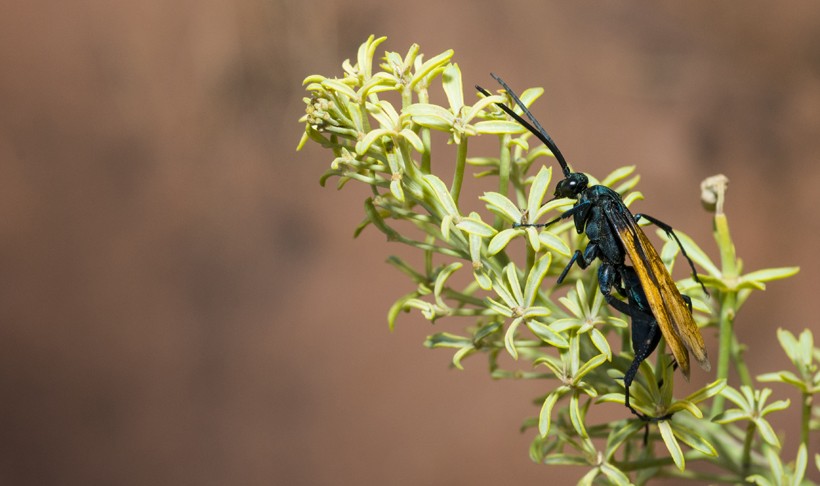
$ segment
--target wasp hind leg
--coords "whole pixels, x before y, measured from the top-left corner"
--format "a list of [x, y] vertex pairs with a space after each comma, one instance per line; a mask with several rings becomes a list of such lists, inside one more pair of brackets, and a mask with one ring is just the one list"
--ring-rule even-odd
[[674, 239], [679, 247], [683, 256], [687, 261], [691, 269], [694, 280], [700, 285], [707, 296], [710, 295], [704, 284], [700, 279], [697, 271], [692, 260], [686, 252], [683, 245], [671, 226], [651, 216], [641, 213], [634, 214], [634, 219], [636, 223], [642, 218], [644, 218], [664, 231], [666, 234]]

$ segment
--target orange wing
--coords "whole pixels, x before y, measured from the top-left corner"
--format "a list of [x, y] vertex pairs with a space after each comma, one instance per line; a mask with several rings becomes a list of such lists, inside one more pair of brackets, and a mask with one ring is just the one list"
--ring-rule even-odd
[[658, 323], [663, 336], [687, 381], [690, 373], [689, 352], [693, 354], [700, 367], [707, 371], [711, 369], [702, 335], [694, 320], [690, 311], [675, 283], [652, 244], [630, 214], [622, 211], [606, 211], [607, 217], [616, 229], [619, 236], [638, 276], [652, 312]]

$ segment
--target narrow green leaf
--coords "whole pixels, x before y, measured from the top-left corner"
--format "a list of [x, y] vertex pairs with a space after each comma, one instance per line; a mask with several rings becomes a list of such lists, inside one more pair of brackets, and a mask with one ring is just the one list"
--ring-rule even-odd
[[763, 408], [760, 414], [761, 416], [765, 416], [771, 413], [787, 409], [790, 405], [790, 399], [786, 399], [784, 400], [779, 400], [772, 403]]
[[505, 196], [496, 192], [485, 192], [484, 195], [479, 198], [487, 203], [487, 208], [494, 213], [506, 218], [509, 222], [521, 222], [522, 214], [515, 204]]
[[496, 96], [483, 97], [478, 99], [472, 106], [467, 107], [463, 120], [470, 121], [484, 111], [490, 106], [503, 101], [502, 97], [496, 95]]
[[[633, 434], [642, 429], [645, 425], [642, 421], [636, 420], [629, 420], [624, 422], [621, 426], [614, 428], [610, 433], [608, 437], [605, 452], [605, 458], [607, 461], [611, 459], [623, 442]], [[603, 397], [599, 398], [599, 402], [605, 397], [610, 395], [606, 395]], [[623, 403], [623, 397], [620, 402]]]
[[434, 296], [438, 302], [441, 298], [441, 294], [445, 287], [447, 281], [454, 272], [461, 268], [464, 265], [460, 262], [454, 262], [442, 269], [438, 274], [435, 281], [434, 288]]
[[536, 213], [530, 213], [530, 222], [536, 222], [541, 220], [544, 215], [554, 210], [559, 209], [563, 211], [573, 207], [576, 201], [574, 199], [566, 198], [561, 198], [549, 201], [538, 209]]
[[517, 307], [519, 307], [519, 304], [504, 284], [500, 281], [496, 281], [496, 283], [493, 287], [494, 292], [500, 297], [510, 312]]
[[700, 389], [686, 397], [685, 400], [697, 404], [718, 394], [725, 388], [727, 383], [725, 379], [719, 379]]
[[491, 256], [495, 255], [506, 248], [506, 247], [512, 239], [521, 234], [521, 230], [509, 228], [499, 232], [493, 236], [488, 245], [487, 252]]
[[776, 434], [771, 426], [768, 421], [762, 418], [759, 418], [754, 420], [760, 435], [764, 440], [768, 444], [779, 449], [781, 447], [780, 442]]
[[377, 140], [379, 140], [383, 137], [389, 135], [389, 131], [383, 128], [379, 128], [371, 131], [366, 134], [364, 138], [356, 144], [356, 152], [358, 155], [362, 155], [366, 153]]
[[528, 319], [526, 322], [527, 326], [539, 339], [555, 347], [563, 349], [567, 348], [569, 344], [565, 338], [559, 334], [554, 332], [549, 326], [534, 319]]
[[[614, 392], [598, 396], [596, 403], [616, 403], [624, 406], [625, 401], [625, 397], [624, 393], [618, 392]], [[619, 377], [614, 379], [622, 379], [622, 376]]]
[[403, 188], [401, 183], [401, 179], [395, 179], [390, 182], [390, 191], [393, 196], [399, 201], [404, 202], [405, 199], [404, 196]]
[[570, 396], [570, 417], [574, 430], [582, 437], [587, 438], [589, 437], [584, 424], [584, 416], [581, 410], [579, 395], [579, 393], [575, 392]]
[[597, 328], [593, 328], [589, 334], [592, 342], [599, 351], [606, 357], [606, 361], [612, 361], [612, 352], [607, 340], [605, 336]]
[[[523, 91], [520, 96], [520, 99], [525, 106], [530, 107], [534, 101], [535, 101], [544, 94], [544, 89], [540, 87], [532, 87], [534, 88], [529, 88]], [[514, 110], [515, 111], [520, 114], [521, 110], [517, 105]]]
[[537, 365], [542, 364], [548, 367], [552, 372], [556, 378], [562, 378], [564, 375], [564, 365], [562, 361], [557, 358], [553, 356], [548, 355], [544, 355], [536, 359], [533, 363], [533, 365]]
[[750, 418], [749, 414], [737, 408], [732, 409], [726, 410], [717, 416], [712, 419], [712, 423], [713, 422], [720, 424], [726, 424], [734, 422], [741, 420], [747, 420]]
[[549, 186], [552, 174], [552, 168], [550, 167], [542, 166], [536, 175], [530, 187], [528, 198], [527, 208], [528, 214], [536, 214], [540, 208], [544, 197]]
[[513, 262], [511, 262], [504, 268], [506, 279], [515, 301], [516, 306], [524, 307], [524, 299], [523, 292], [518, 276], [517, 269]]
[[436, 198], [443, 207], [446, 214], [454, 216], [460, 215], [458, 209], [447, 187], [441, 179], [431, 174], [423, 176], [425, 181], [432, 190]]
[[493, 284], [491, 278], [487, 274], [486, 270], [480, 269], [474, 267], [473, 272], [474, 278], [476, 282], [482, 290], [489, 291], [493, 289]]
[[573, 378], [577, 382], [587, 374], [602, 364], [607, 361], [607, 354], [599, 354], [587, 361], [582, 365], [578, 369]]
[[345, 96], [354, 102], [359, 102], [357, 94], [351, 87], [344, 83], [338, 80], [334, 79], [325, 78], [321, 83], [324, 87], [330, 91], [334, 91]]
[[794, 473], [791, 483], [792, 486], [800, 486], [805, 476], [808, 461], [808, 457], [805, 443], [801, 443], [798, 450], [797, 456], [795, 460]]
[[684, 455], [674, 435], [669, 421], [665, 420], [658, 423], [658, 427], [662, 438], [673, 460], [680, 471], [685, 471], [685, 460]]
[[628, 476], [623, 472], [619, 469], [609, 463], [605, 463], [600, 466], [600, 469], [609, 480], [614, 484], [621, 486], [627, 486], [632, 484]]
[[452, 214], [446, 214], [442, 219], [440, 226], [440, 230], [444, 241], [450, 241], [450, 234], [453, 227], [453, 223], [457, 216]]
[[[485, 302], [489, 308], [497, 314], [504, 317], [508, 318], [512, 316], [512, 312], [510, 308], [496, 301], [491, 298], [486, 298]], [[494, 285], [493, 290], [497, 289]]]
[[376, 103], [367, 103], [367, 107], [369, 112], [379, 123], [382, 127], [391, 130], [396, 130], [400, 126], [399, 115], [391, 103], [386, 100], [381, 100]]
[[622, 195], [623, 195], [634, 189], [640, 181], [641, 177], [637, 175], [623, 182], [617, 186], [612, 188], [614, 191]]
[[789, 331], [782, 328], [777, 328], [777, 338], [785, 352], [789, 355], [793, 349], [797, 349], [797, 340], [795, 336]]
[[395, 322], [398, 316], [401, 311], [406, 311], [405, 305], [408, 300], [419, 297], [417, 293], [413, 292], [405, 295], [397, 300], [391, 307], [388, 312], [388, 319], [389, 330], [392, 331], [395, 329]]
[[535, 319], [546, 316], [550, 315], [552, 313], [551, 309], [544, 306], [530, 306], [526, 307], [522, 315], [529, 319]]
[[527, 237], [529, 243], [534, 252], [539, 252], [541, 246], [538, 231], [533, 227], [527, 227], [523, 229], [525, 229], [525, 233]]
[[812, 364], [812, 353], [814, 348], [813, 341], [813, 336], [810, 330], [806, 329], [801, 332], [799, 339], [799, 352], [801, 368], [809, 368]]
[[479, 219], [477, 219], [470, 217], [464, 217], [456, 226], [456, 227], [468, 233], [480, 236], [484, 238], [492, 238], [497, 232], [493, 227], [485, 223]]
[[472, 345], [472, 341], [469, 338], [445, 332], [441, 332], [428, 336], [425, 341], [424, 346], [430, 348], [461, 348]]
[[592, 468], [578, 481], [577, 486], [592, 486], [595, 480], [600, 473], [600, 469], [596, 468]]
[[503, 329], [502, 323], [494, 322], [481, 327], [475, 332], [473, 338], [473, 342], [478, 343], [487, 337]]
[[703, 418], [703, 412], [694, 404], [686, 400], [677, 400], [672, 403], [668, 408], [669, 413], [676, 413], [683, 410], [687, 411], [696, 418]]
[[544, 451], [542, 445], [543, 441], [541, 440], [540, 436], [536, 436], [531, 442], [529, 449], [529, 457], [531, 461], [537, 464], [541, 463], [544, 458]]
[[542, 245], [546, 247], [550, 250], [565, 256], [569, 256], [571, 252], [569, 247], [564, 240], [560, 238], [548, 231], [541, 231], [539, 234], [539, 238]]
[[541, 437], [547, 437], [551, 423], [551, 413], [557, 401], [563, 393], [562, 393], [557, 390], [547, 395], [547, 396], [542, 405], [539, 415], [538, 429]]
[[393, 78], [387, 73], [379, 72], [363, 84], [361, 88], [357, 92], [358, 99], [366, 99], [369, 95], [387, 91], [395, 91], [397, 87]]
[[764, 453], [770, 465], [770, 471], [777, 485], [782, 485], [782, 480], [785, 476], [785, 471], [781, 460], [778, 454], [778, 449], [771, 447], [764, 447]]
[[447, 97], [450, 108], [453, 113], [458, 113], [464, 105], [463, 86], [461, 73], [457, 63], [450, 63], [444, 69], [442, 75], [443, 88]]
[[501, 120], [488, 120], [486, 121], [481, 121], [477, 122], [473, 125], [478, 133], [483, 134], [503, 135], [504, 134], [519, 134], [525, 132], [525, 128], [516, 122]]
[[514, 360], [518, 360], [518, 352], [515, 343], [515, 333], [523, 318], [515, 318], [512, 322], [508, 328], [504, 339], [505, 347], [507, 351]]
[[361, 45], [357, 55], [358, 65], [359, 69], [363, 72], [366, 78], [372, 76], [372, 69], [373, 59], [375, 55], [376, 48], [387, 39], [386, 35], [375, 39], [373, 35], [368, 38], [367, 42]]
[[410, 81], [409, 86], [412, 89], [427, 76], [436, 69], [447, 63], [452, 57], [455, 52], [451, 49], [450, 49], [430, 59], [422, 64], [416, 71]]
[[808, 391], [804, 382], [793, 373], [788, 371], [781, 371], [779, 372], [768, 373], [757, 376], [757, 379], [762, 382], [780, 382], [789, 384], [796, 387], [802, 391]]
[[780, 268], [773, 268], [754, 271], [741, 276], [743, 280], [748, 280], [753, 281], [764, 282], [788, 278], [798, 273], [801, 267], [782, 267]]
[[547, 273], [551, 263], [551, 254], [547, 253], [538, 259], [535, 264], [528, 273], [525, 285], [523, 305], [527, 306], [531, 306], [534, 304], [543, 280]]
[[734, 286], [733, 289], [736, 291], [749, 289], [762, 291], [766, 290], [766, 286], [764, 283], [752, 280], [748, 280], [742, 277], [741, 277]]
[[443, 107], [436, 105], [424, 103], [418, 103], [408, 106], [403, 110], [405, 115], [410, 117], [413, 121], [419, 125], [430, 128], [442, 131], [451, 131], [455, 119], [453, 114]]
[[453, 113], [447, 109], [441, 106], [429, 103], [416, 103], [402, 109], [404, 114], [413, 118], [420, 117], [435, 117], [451, 121], [453, 120]]
[[482, 265], [482, 239], [479, 235], [471, 234], [470, 233], [468, 243], [469, 241], [469, 250], [471, 262], [473, 265], [475, 271], [477, 266]]
[[772, 486], [772, 484], [769, 480], [758, 474], [754, 474], [746, 477], [746, 481], [750, 483], [755, 484], [759, 486]]
[[606, 176], [599, 184], [610, 187], [616, 183], [630, 176], [635, 171], [636, 167], [633, 165], [631, 166], [626, 166], [616, 169]]
[[674, 435], [683, 442], [692, 448], [708, 456], [716, 457], [718, 454], [714, 447], [700, 434], [678, 423], [670, 422]]
[[727, 386], [721, 391], [721, 395], [728, 399], [734, 403], [742, 409], [747, 410], [751, 410], [751, 404], [748, 403], [742, 394], [735, 389], [729, 386]]
[[452, 362], [455, 367], [460, 370], [464, 369], [461, 362], [465, 357], [475, 352], [475, 348], [471, 345], [472, 346], [466, 346], [461, 348], [453, 355]]
[[578, 318], [582, 318], [584, 317], [581, 309], [575, 299], [568, 296], [559, 298], [559, 302], [565, 306], [570, 312], [574, 316]]
[[623, 199], [624, 204], [629, 207], [635, 202], [639, 200], [644, 200], [644, 195], [639, 191], [634, 191], [625, 196]]
[[579, 340], [577, 335], [570, 337], [570, 343], [568, 355], [569, 361], [569, 374], [574, 377], [577, 373], [581, 365], [580, 362], [580, 357]]
[[422, 141], [416, 133], [409, 129], [405, 128], [400, 131], [402, 138], [408, 141], [413, 148], [419, 153], [423, 153], [425, 149]]
[[[587, 461], [584, 457], [560, 453], [554, 453], [556, 454], [551, 454], [545, 457], [543, 462], [547, 465], [564, 465], [587, 466], [589, 465]], [[597, 473], [597, 471], [593, 469], [591, 473]]]

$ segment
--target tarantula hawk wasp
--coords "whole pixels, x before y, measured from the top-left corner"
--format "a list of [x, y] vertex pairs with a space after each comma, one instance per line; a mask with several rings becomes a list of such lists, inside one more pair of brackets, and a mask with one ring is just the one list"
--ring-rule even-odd
[[[597, 259], [602, 262], [598, 270], [599, 288], [609, 305], [632, 318], [632, 344], [635, 358], [624, 376], [625, 392], [625, 405], [636, 415], [646, 421], [668, 420], [669, 416], [651, 417], [636, 411], [630, 404], [630, 386], [636, 375], [640, 364], [654, 351], [662, 335], [687, 381], [690, 373], [689, 352], [706, 372], [711, 369], [702, 335], [691, 314], [691, 299], [681, 294], [654, 247], [637, 223], [642, 217], [659, 227], [677, 242], [692, 271], [694, 278], [708, 295], [705, 287], [698, 277], [695, 267], [670, 225], [645, 214], [632, 214], [626, 206], [617, 192], [604, 185], [590, 185], [586, 174], [571, 171], [564, 157], [553, 140], [509, 86], [499, 77], [492, 74], [529, 121], [504, 104], [497, 104], [501, 109], [546, 145], [560, 164], [564, 177], [556, 186], [554, 198], [571, 198], [577, 201], [573, 207], [549, 222], [538, 224], [520, 223], [516, 226], [547, 227], [571, 216], [579, 234], [586, 233], [589, 241], [584, 251], [576, 250], [557, 280], [560, 285], [574, 263], [584, 269]], [[626, 303], [612, 296], [613, 289], [626, 298]], [[491, 93], [477, 85], [479, 91], [487, 97]], [[632, 265], [625, 264], [627, 255]]]

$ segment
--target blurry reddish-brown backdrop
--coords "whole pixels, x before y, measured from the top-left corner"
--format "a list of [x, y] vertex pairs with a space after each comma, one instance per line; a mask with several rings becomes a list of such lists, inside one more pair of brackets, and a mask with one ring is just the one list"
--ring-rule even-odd
[[[533, 432], [518, 433], [521, 420], [537, 413], [538, 382], [491, 382], [482, 360], [471, 360], [465, 373], [449, 369], [449, 352], [425, 350], [420, 343], [433, 328], [415, 314], [401, 317], [397, 331], [389, 333], [384, 316], [393, 299], [413, 289], [403, 276], [383, 263], [388, 254], [404, 251], [371, 230], [352, 240], [367, 190], [353, 185], [340, 192], [317, 185], [331, 155], [314, 147], [296, 154], [305, 75], [334, 75], [370, 33], [390, 37], [381, 48], [403, 52], [416, 41], [428, 57], [453, 47], [467, 86], [478, 82], [493, 87], [488, 71], [499, 72], [518, 88], [540, 85], [548, 90], [535, 110], [575, 166], [600, 176], [626, 163], [638, 166], [646, 199], [637, 206], [676, 225], [712, 250], [708, 216], [699, 208], [698, 185], [702, 178], [722, 171], [731, 179], [728, 211], [738, 250], [748, 269], [800, 264], [802, 273], [755, 296], [736, 320], [755, 374], [786, 364], [775, 338], [776, 327], [817, 329], [820, 231], [820, 10], [812, 2], [629, 3], [596, 2], [276, 1], [8, 2], [0, 12], [0, 484], [222, 485], [227, 484], [554, 484], [579, 478], [581, 470], [553, 470], [530, 463], [526, 451]], [[794, 413], [776, 423], [791, 456], [798, 436]], [[797, 397], [775, 386], [779, 397]]]

